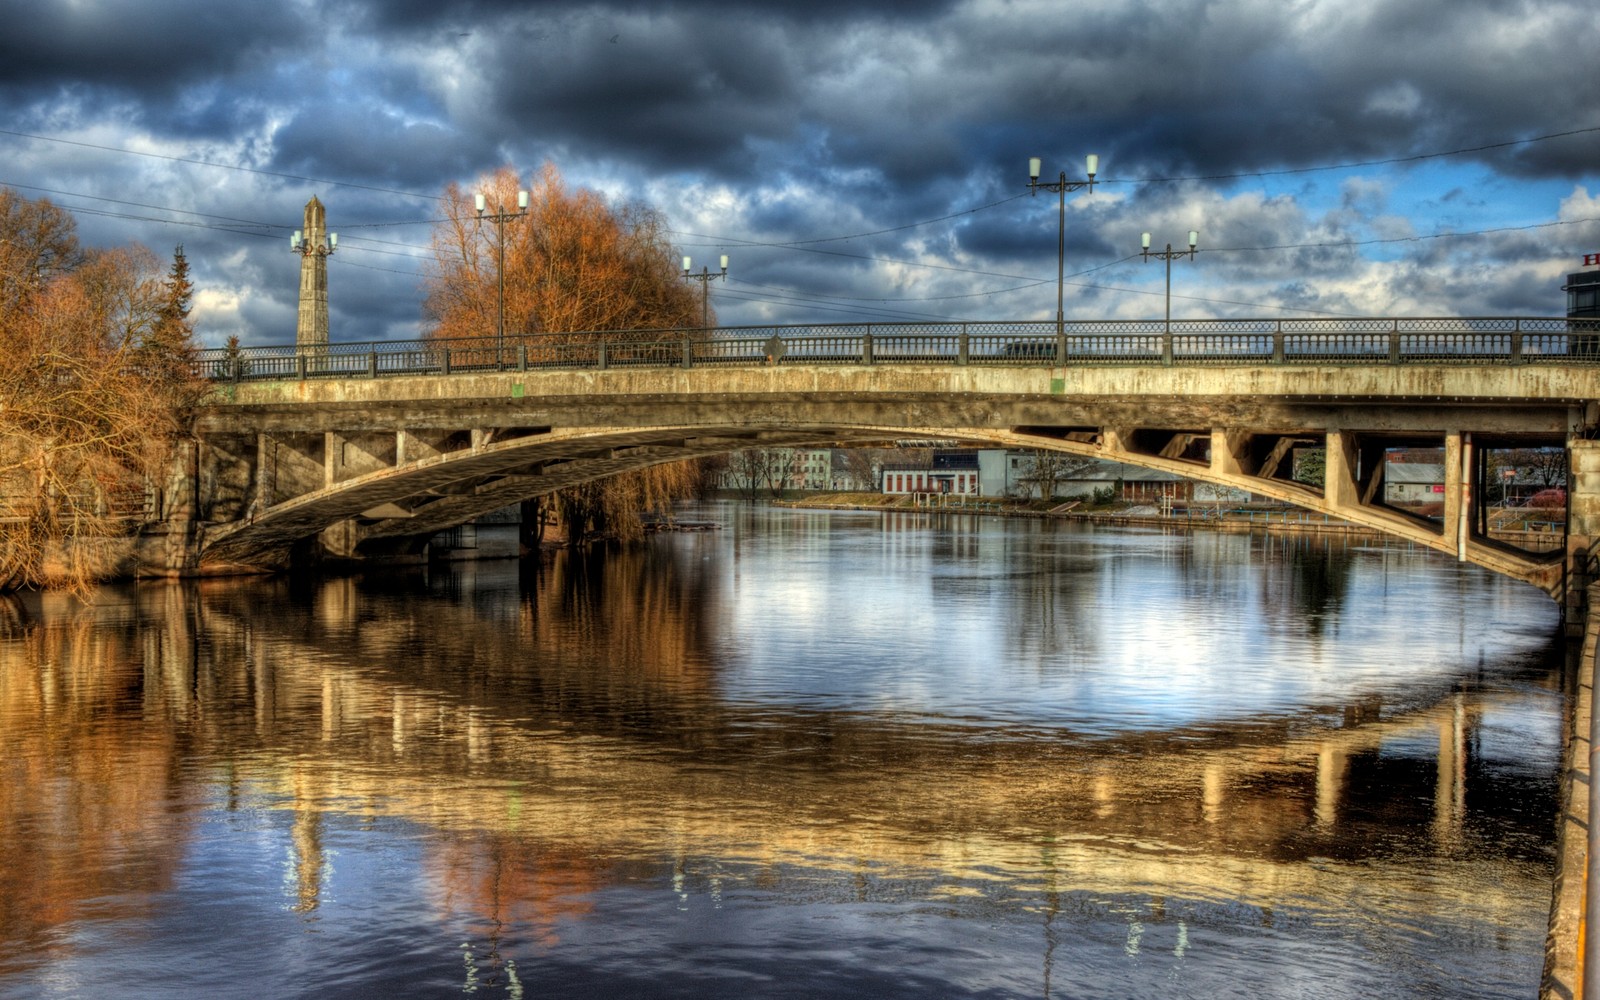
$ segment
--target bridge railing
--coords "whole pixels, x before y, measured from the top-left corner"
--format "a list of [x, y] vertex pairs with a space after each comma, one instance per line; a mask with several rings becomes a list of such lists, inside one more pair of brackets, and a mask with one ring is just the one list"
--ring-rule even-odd
[[326, 344], [304, 349], [291, 345], [202, 350], [196, 362], [200, 375], [217, 380], [269, 380], [434, 375], [494, 371], [767, 365], [891, 365], [895, 364], [1165, 366], [1383, 364], [1409, 365], [1504, 364], [1600, 365], [1600, 320], [1526, 317], [1073, 321], [1058, 327], [1049, 321], [796, 325], [687, 330], [621, 331]]

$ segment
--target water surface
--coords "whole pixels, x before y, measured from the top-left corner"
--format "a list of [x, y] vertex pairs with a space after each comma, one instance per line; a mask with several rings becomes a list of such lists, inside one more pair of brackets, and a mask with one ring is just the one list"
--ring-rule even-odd
[[1109, 530], [983, 518], [784, 511], [728, 505], [693, 512], [724, 530], [659, 536], [637, 551], [558, 556], [549, 564], [479, 563], [334, 580], [236, 580], [107, 588], [87, 607], [55, 594], [0, 605], [0, 997], [214, 996], [899, 997], [1505, 997], [1537, 992], [1552, 869], [1565, 659], [1554, 604], [1533, 589], [1415, 550], [1335, 539]]

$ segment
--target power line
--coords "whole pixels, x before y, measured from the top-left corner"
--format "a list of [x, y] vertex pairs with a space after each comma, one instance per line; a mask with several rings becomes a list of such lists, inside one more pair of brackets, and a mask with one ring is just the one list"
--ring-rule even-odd
[[[1291, 168], [1218, 174], [1118, 179], [1104, 178], [1100, 183], [1113, 184], [1164, 183], [1191, 181], [1232, 180], [1255, 177], [1282, 176], [1415, 162], [1479, 152], [1599, 132], [1600, 125], [1517, 139], [1408, 156]], [[434, 201], [438, 197], [405, 190], [321, 178], [186, 157], [129, 149], [1, 128], [0, 134], [105, 151], [238, 171], [260, 175], [397, 195]], [[743, 245], [801, 249], [810, 244], [844, 241], [909, 230], [989, 210], [1022, 198], [1020, 194], [931, 219], [860, 233], [795, 241], [725, 240]], [[424, 220], [356, 224], [340, 228], [347, 229], [422, 224]], [[716, 240], [720, 237], [684, 233], [694, 237]]]
[[[63, 197], [81, 198], [137, 208], [191, 215], [201, 218], [221, 220], [232, 225], [240, 225], [265, 228], [281, 228], [273, 224], [170, 207], [115, 199], [66, 191], [11, 181], [0, 180], [0, 185], [19, 189], [36, 191]], [[84, 211], [91, 211], [87, 209], [76, 209]]]
[[[932, 219], [850, 235], [794, 241], [755, 241], [666, 229], [667, 233], [729, 245], [792, 250], [900, 266], [925, 268], [1025, 282], [1012, 287], [965, 294], [896, 299], [837, 296], [793, 299], [797, 302], [932, 302], [1006, 294], [1046, 283], [1046, 279], [961, 266], [824, 249], [815, 245], [904, 231], [985, 211], [1021, 199], [1020, 194]], [[288, 231], [288, 226], [2, 181], [18, 188], [215, 221], [205, 222], [152, 217], [92, 208], [73, 209], [87, 215], [218, 231], [270, 239], [270, 231]], [[1404, 163], [1489, 150], [1600, 131], [1598, 126], [1453, 150], [1372, 161], [1234, 174], [1142, 179], [1144, 183], [1186, 180], [1219, 180]], [[1593, 218], [1393, 238], [1237, 247], [1202, 248], [1204, 253], [1236, 253], [1366, 246], [1487, 235], [1599, 222]], [[109, 151], [415, 197], [417, 193], [373, 186], [331, 181], [202, 160], [118, 148], [1, 129], [0, 133]], [[421, 253], [409, 253], [356, 245], [350, 249], [426, 261], [427, 247], [352, 234], [350, 242], [382, 244]], [[437, 219], [363, 223], [339, 227], [343, 230], [365, 228], [371, 229], [437, 223]], [[415, 277], [420, 273], [361, 264], [345, 259], [349, 266]], [[1124, 263], [1135, 254], [1074, 273], [1075, 278]], [[1221, 304], [1258, 306], [1263, 304], [1200, 299]], [[1077, 288], [1107, 287], [1074, 282]], [[1106, 289], [1143, 294], [1142, 290]], [[1138, 179], [1105, 183], [1136, 183]]]
[[437, 195], [425, 195], [410, 191], [356, 183], [332, 180], [200, 159], [117, 147], [5, 129], [0, 129], [1, 134], [91, 149], [229, 170], [325, 185], [350, 188], [437, 201]]

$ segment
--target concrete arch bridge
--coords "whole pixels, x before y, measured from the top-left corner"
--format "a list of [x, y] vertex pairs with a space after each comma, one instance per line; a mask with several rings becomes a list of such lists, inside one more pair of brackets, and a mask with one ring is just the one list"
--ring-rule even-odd
[[[147, 526], [146, 562], [172, 573], [282, 567], [309, 553], [361, 559], [418, 550], [435, 533], [510, 504], [631, 469], [756, 447], [850, 446], [920, 437], [1058, 451], [1154, 468], [1279, 499], [1458, 557], [1539, 587], [1578, 612], [1600, 526], [1600, 447], [1591, 439], [1600, 420], [1600, 367], [1565, 320], [1438, 321], [1416, 333], [1397, 320], [1372, 320], [1355, 332], [1303, 331], [1273, 320], [1059, 330], [1052, 324], [940, 324], [910, 328], [783, 328], [584, 346], [497, 342], [340, 345], [309, 355], [273, 348], [202, 359], [220, 387], [198, 418], [196, 442], [165, 491], [161, 526]], [[1486, 448], [1569, 448], [1569, 496], [1564, 544], [1555, 552], [1529, 553], [1490, 538], [1483, 505]], [[1383, 503], [1386, 456], [1392, 448], [1443, 448], [1446, 472], [1442, 520], [1417, 518]], [[1293, 449], [1325, 447], [1325, 485], [1319, 490], [1290, 479]]]

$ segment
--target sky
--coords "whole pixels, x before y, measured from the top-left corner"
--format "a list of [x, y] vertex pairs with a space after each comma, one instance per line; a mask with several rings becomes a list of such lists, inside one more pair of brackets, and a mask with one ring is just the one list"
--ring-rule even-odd
[[[1066, 194], [1064, 311], [1068, 320], [1135, 319], [1186, 318], [1565, 314], [1564, 279], [1600, 248], [1600, 109], [1593, 0], [1165, 0], [1080, 5], [1046, 0], [619, 2], [535, 0], [303, 0], [226, 5], [207, 0], [10, 0], [0, 47], [0, 184], [72, 209], [87, 244], [143, 243], [165, 258], [182, 243], [197, 287], [193, 317], [202, 343], [292, 344], [300, 259], [288, 245], [313, 194], [323, 202], [339, 246], [328, 262], [331, 340], [348, 342], [419, 337], [428, 241], [443, 190], [509, 164], [529, 179], [547, 161], [571, 184], [658, 209], [696, 272], [727, 253], [730, 270], [707, 288], [722, 325], [1054, 319], [1057, 299], [1059, 194], [1029, 189], [1028, 158], [1040, 157], [1043, 181], [1084, 181], [1086, 154], [1100, 157], [1095, 186]], [[1197, 229], [1198, 253], [1169, 262], [1140, 258], [1140, 233], [1182, 250]]]

